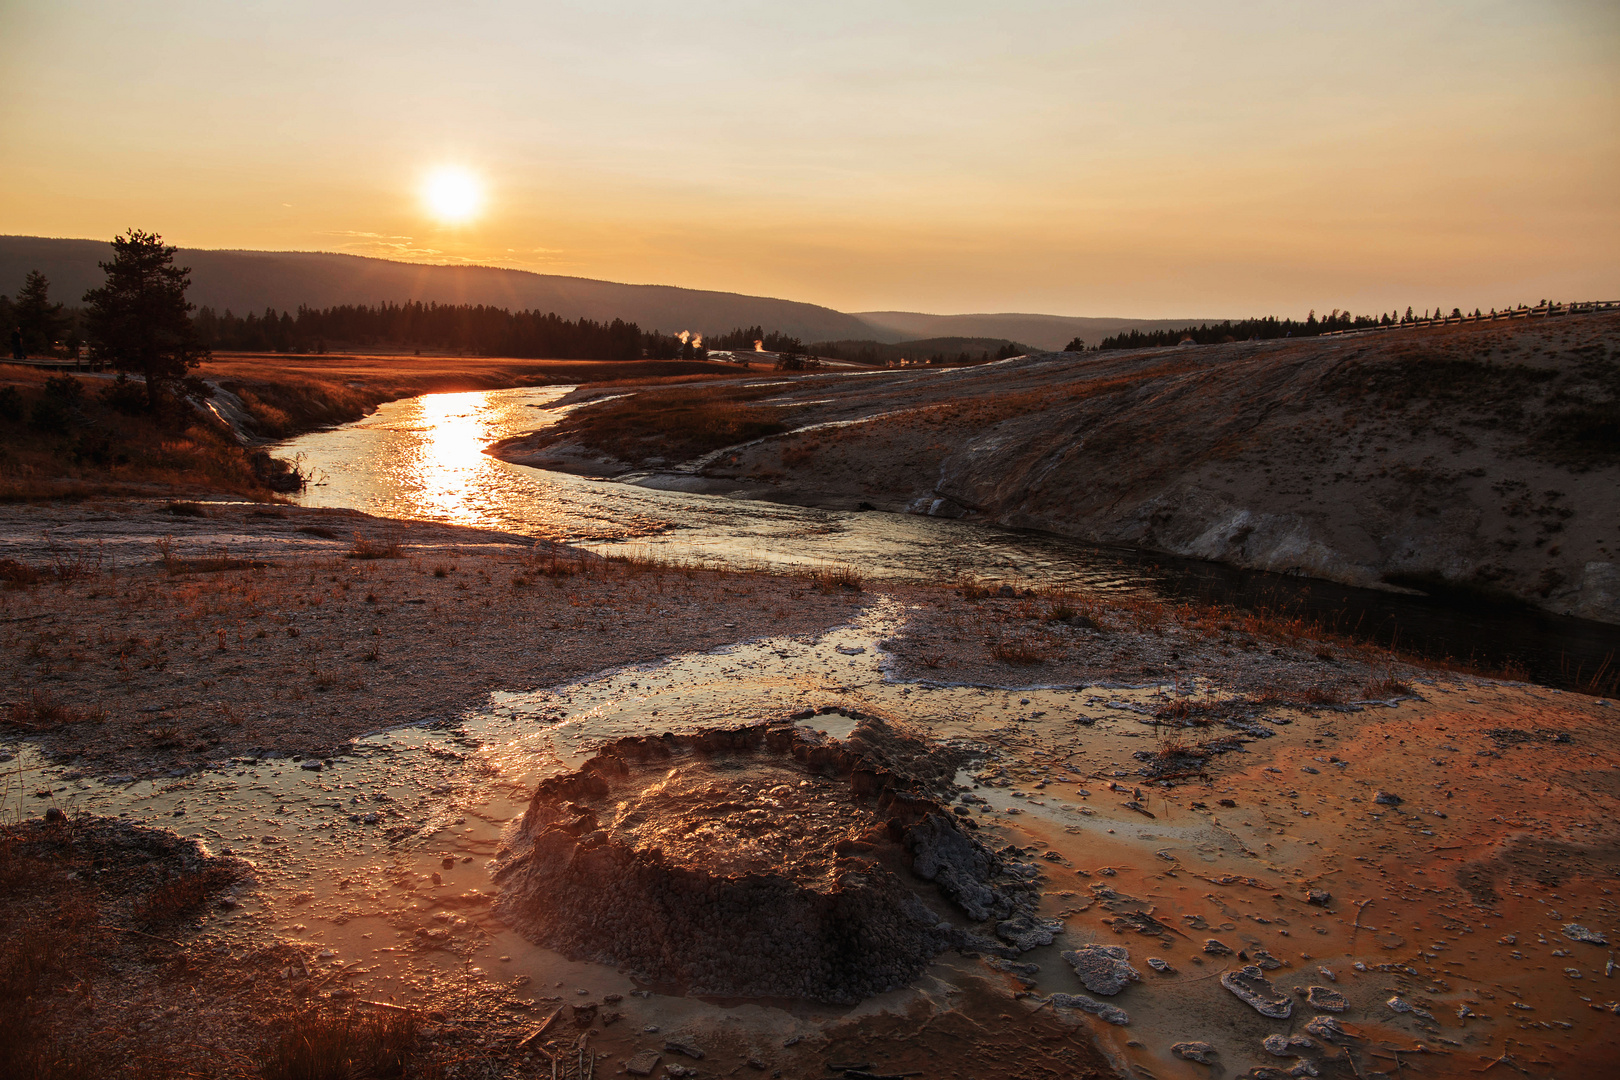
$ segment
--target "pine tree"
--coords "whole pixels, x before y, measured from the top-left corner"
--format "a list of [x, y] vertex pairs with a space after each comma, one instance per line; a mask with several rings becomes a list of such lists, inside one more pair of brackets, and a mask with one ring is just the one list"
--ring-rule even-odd
[[141, 374], [145, 380], [149, 410], [157, 412], [164, 387], [182, 381], [188, 371], [210, 356], [208, 350], [199, 342], [188, 314], [193, 306], [184, 297], [189, 284], [189, 269], [172, 265], [177, 248], [164, 245], [159, 235], [133, 229], [112, 241], [116, 252], [111, 262], [99, 263], [107, 276], [105, 284], [84, 294], [92, 358], [109, 361], [116, 370]]
[[48, 279], [36, 269], [28, 274], [13, 306], [16, 323], [22, 335], [24, 349], [30, 353], [48, 353], [70, 320], [63, 313], [62, 303], [51, 304], [48, 295]]

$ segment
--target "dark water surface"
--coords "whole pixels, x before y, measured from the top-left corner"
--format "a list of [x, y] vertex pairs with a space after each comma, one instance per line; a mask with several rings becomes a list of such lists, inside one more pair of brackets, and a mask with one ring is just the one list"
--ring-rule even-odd
[[1044, 534], [907, 515], [832, 511], [602, 482], [504, 463], [481, 452], [493, 441], [543, 427], [558, 415], [550, 407], [570, 386], [429, 395], [388, 403], [362, 421], [285, 442], [277, 450], [285, 458], [300, 456], [319, 481], [300, 498], [305, 505], [345, 507], [383, 516], [442, 521], [572, 542], [595, 550], [750, 567], [856, 566], [871, 579], [943, 580], [964, 574], [1019, 586], [1059, 586], [1210, 602], [1308, 617], [1337, 632], [1438, 658], [1448, 657], [1520, 673], [1532, 681], [1571, 689], [1593, 685], [1613, 694], [1620, 660], [1620, 627], [1517, 608], [1462, 604], [1450, 600], [1353, 588], [1322, 581], [1089, 544]]

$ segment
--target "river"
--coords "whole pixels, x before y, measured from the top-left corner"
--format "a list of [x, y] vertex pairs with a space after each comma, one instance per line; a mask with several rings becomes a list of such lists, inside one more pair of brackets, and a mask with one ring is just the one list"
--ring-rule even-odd
[[315, 477], [299, 500], [306, 505], [350, 508], [381, 516], [440, 521], [569, 542], [606, 554], [626, 553], [744, 568], [836, 565], [857, 567], [867, 579], [949, 580], [965, 576], [1023, 587], [1060, 587], [1213, 602], [1308, 616], [1341, 633], [1437, 658], [1451, 657], [1566, 689], [1596, 686], [1612, 694], [1620, 655], [1620, 627], [1521, 608], [1460, 604], [1440, 598], [1364, 589], [961, 521], [885, 513], [834, 511], [593, 480], [506, 463], [482, 452], [496, 440], [541, 428], [561, 415], [553, 405], [573, 387], [544, 387], [425, 395], [387, 403], [361, 421], [287, 440], [275, 449]]

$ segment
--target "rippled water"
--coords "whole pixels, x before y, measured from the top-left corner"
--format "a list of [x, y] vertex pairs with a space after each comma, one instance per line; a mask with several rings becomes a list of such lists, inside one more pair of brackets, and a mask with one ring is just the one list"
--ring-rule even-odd
[[362, 421], [285, 442], [277, 451], [286, 458], [300, 455], [319, 480], [300, 499], [307, 505], [352, 508], [383, 516], [440, 521], [569, 541], [603, 552], [624, 551], [742, 567], [832, 564], [856, 566], [869, 578], [948, 580], [964, 574], [1021, 586], [1069, 586], [1306, 613], [1344, 633], [1425, 653], [1519, 668], [1535, 681], [1578, 687], [1605, 669], [1611, 681], [1620, 657], [1620, 628], [1523, 609], [1462, 608], [1438, 599], [1376, 591], [1072, 541], [1043, 534], [908, 515], [830, 511], [737, 498], [663, 491], [528, 468], [492, 459], [482, 448], [499, 439], [541, 428], [561, 415], [553, 406], [571, 386], [427, 395], [388, 403]]
[[853, 565], [869, 576], [938, 580], [966, 572], [1018, 583], [1079, 584], [1111, 589], [1151, 587], [1151, 575], [1126, 554], [1035, 534], [908, 515], [832, 511], [718, 496], [671, 492], [576, 477], [502, 462], [481, 452], [493, 441], [540, 428], [558, 415], [548, 407], [572, 387], [430, 395], [388, 403], [362, 422], [288, 441], [277, 451], [285, 458], [301, 454], [320, 482], [301, 498], [306, 505], [352, 508], [379, 515], [440, 521], [576, 542], [600, 551], [636, 549], [667, 558], [711, 561], [733, 566]]

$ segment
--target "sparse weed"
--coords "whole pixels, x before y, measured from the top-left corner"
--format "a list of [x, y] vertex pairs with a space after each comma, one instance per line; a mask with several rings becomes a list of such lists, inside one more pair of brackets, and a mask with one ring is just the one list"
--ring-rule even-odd
[[414, 1012], [390, 1010], [369, 1015], [350, 1012], [334, 1014], [311, 1011], [296, 1015], [285, 1022], [262, 1061], [259, 1074], [266, 1080], [351, 1080], [360, 1076], [372, 1080], [393, 1080], [418, 1073], [411, 1062], [420, 1024]]
[[237, 873], [228, 867], [214, 866], [194, 873], [184, 874], [170, 879], [136, 904], [131, 914], [138, 924], [153, 925], [176, 921], [194, 915], [212, 895], [237, 879]]
[[864, 586], [864, 578], [858, 569], [846, 566], [830, 566], [815, 570], [811, 576], [818, 590], [824, 593], [832, 593], [842, 590], [860, 593]]
[[1398, 679], [1391, 673], [1385, 673], [1382, 677], [1375, 679], [1363, 687], [1361, 691], [1363, 698], [1370, 700], [1388, 700], [1393, 698], [1411, 696], [1415, 692], [1409, 684]]
[[402, 557], [402, 544], [397, 538], [385, 538], [381, 540], [371, 540], [356, 532], [353, 545], [347, 554], [347, 558], [360, 560], [397, 559]]
[[1003, 663], [1018, 665], [1035, 665], [1051, 658], [1054, 654], [1040, 643], [1030, 638], [1019, 637], [999, 640], [993, 643], [990, 648], [990, 656]]
[[25, 701], [13, 703], [6, 718], [12, 726], [28, 731], [41, 731], [76, 723], [104, 724], [110, 716], [109, 711], [103, 706], [95, 705], [80, 709], [63, 704], [48, 692], [41, 690], [34, 690]]

